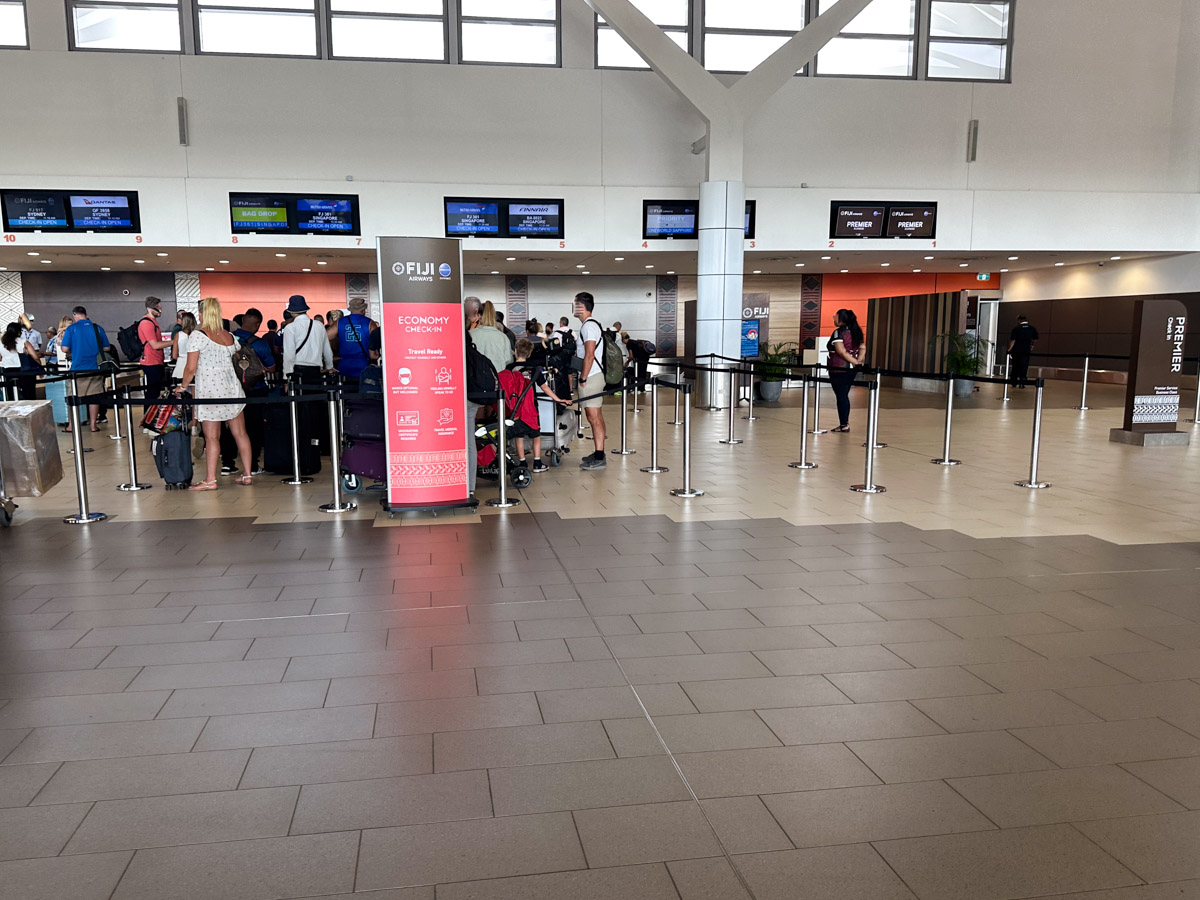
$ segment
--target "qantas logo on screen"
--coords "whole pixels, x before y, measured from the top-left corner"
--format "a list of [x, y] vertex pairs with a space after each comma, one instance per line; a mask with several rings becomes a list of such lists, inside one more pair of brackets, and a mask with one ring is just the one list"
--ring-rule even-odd
[[410, 281], [433, 281], [435, 273], [443, 280], [448, 280], [452, 273], [452, 267], [447, 263], [436, 264], [431, 262], [420, 262], [408, 261], [392, 263], [391, 270], [394, 275], [400, 277], [406, 277]]

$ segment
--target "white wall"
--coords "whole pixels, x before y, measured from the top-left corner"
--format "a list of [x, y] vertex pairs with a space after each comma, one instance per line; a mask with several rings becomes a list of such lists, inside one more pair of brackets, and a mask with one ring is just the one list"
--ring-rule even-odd
[[1017, 301], [1048, 300], [1200, 292], [1200, 252], [1163, 258], [1107, 262], [1102, 266], [1093, 264], [1011, 273], [1004, 277], [1004, 302]]
[[[563, 69], [64, 52], [66, 19], [56, 1], [31, 4], [31, 51], [0, 51], [1, 176], [5, 187], [91, 187], [142, 190], [147, 244], [221, 246], [231, 243], [225, 201], [228, 190], [355, 190], [362, 198], [365, 244], [377, 233], [441, 234], [441, 196], [453, 192], [526, 193], [567, 198], [568, 249], [637, 251], [641, 198], [696, 195], [704, 160], [689, 145], [704, 132], [702, 120], [652, 73], [593, 70], [591, 16], [582, 0], [564, 0]], [[1192, 0], [1023, 0], [1015, 17], [1014, 82], [1009, 85], [818, 78], [794, 78], [751, 122], [746, 153], [748, 196], [759, 199], [759, 249], [814, 249], [825, 246], [829, 199], [935, 199], [943, 204], [938, 249], [1099, 249], [1200, 250], [1200, 5]], [[264, 246], [344, 245], [350, 238], [251, 238]], [[192, 145], [177, 145], [175, 97], [188, 98]], [[965, 160], [966, 127], [972, 117], [981, 120], [979, 161]], [[122, 238], [72, 236], [70, 243], [121, 243]], [[894, 246], [891, 242], [854, 242], [862, 250]], [[559, 249], [556, 242], [538, 241], [522, 249]]]
[[[537, 319], [542, 326], [551, 321], [557, 328], [559, 317], [570, 317], [572, 330], [578, 332], [579, 322], [574, 318], [572, 306], [574, 296], [581, 291], [590, 291], [596, 299], [595, 316], [606, 328], [619, 320], [632, 337], [654, 340], [656, 327], [655, 280], [654, 276], [600, 276], [586, 277], [558, 276], [531, 276], [528, 281], [528, 317]], [[464, 294], [493, 302], [497, 309], [506, 310], [507, 304], [503, 276], [487, 276], [469, 275], [464, 278]], [[509, 318], [508, 326], [519, 333], [523, 330], [525, 322]]]

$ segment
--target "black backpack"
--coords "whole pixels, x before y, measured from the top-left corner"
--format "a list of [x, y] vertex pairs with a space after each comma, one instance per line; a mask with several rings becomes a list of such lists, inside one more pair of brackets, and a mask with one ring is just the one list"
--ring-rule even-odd
[[468, 332], [466, 339], [466, 393], [469, 402], [484, 405], [496, 402], [499, 395], [499, 382], [496, 370], [490, 360], [475, 347]]
[[577, 349], [577, 343], [573, 333], [569, 331], [560, 331], [556, 333], [559, 338], [562, 351], [569, 356], [574, 356]]
[[138, 362], [142, 357], [144, 350], [144, 344], [140, 338], [138, 332], [141, 321], [148, 317], [144, 317], [132, 324], [118, 330], [117, 336], [119, 345], [128, 362]]

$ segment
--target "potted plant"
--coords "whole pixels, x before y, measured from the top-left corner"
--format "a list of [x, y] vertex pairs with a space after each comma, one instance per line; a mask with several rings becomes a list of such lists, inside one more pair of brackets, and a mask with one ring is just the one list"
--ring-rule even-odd
[[788, 366], [793, 364], [796, 344], [792, 343], [779, 343], [761, 348], [755, 368], [759, 379], [758, 388], [760, 398], [765, 402], [777, 402], [781, 396], [783, 381], [788, 375]]
[[987, 350], [991, 343], [973, 332], [940, 334], [935, 340], [943, 342], [943, 369], [945, 373], [956, 376], [954, 383], [955, 395], [959, 397], [969, 396], [974, 390], [974, 379], [985, 362]]

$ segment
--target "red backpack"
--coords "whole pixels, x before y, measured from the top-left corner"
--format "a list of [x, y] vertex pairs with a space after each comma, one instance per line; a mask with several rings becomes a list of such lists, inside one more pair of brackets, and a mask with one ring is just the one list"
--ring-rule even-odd
[[504, 369], [498, 373], [500, 388], [503, 393], [507, 418], [526, 424], [536, 432], [539, 427], [538, 413], [532, 383], [523, 373], [509, 369]]

